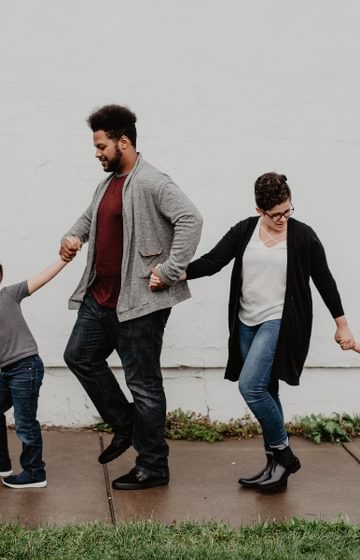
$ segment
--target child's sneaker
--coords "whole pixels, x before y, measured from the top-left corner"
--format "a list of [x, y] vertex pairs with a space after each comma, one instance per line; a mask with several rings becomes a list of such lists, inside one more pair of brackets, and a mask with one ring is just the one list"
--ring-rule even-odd
[[11, 467], [11, 463], [9, 462], [2, 462], [4, 463], [0, 463], [0, 477], [7, 477], [13, 474], [13, 471]]
[[24, 471], [17, 475], [7, 477], [2, 479], [2, 483], [6, 486], [12, 488], [42, 488], [47, 486], [47, 482], [45, 477], [41, 480], [37, 480], [32, 477], [31, 474], [26, 471]]
[[10, 467], [10, 470], [0, 470], [0, 477], [8, 477], [13, 474], [13, 471]]

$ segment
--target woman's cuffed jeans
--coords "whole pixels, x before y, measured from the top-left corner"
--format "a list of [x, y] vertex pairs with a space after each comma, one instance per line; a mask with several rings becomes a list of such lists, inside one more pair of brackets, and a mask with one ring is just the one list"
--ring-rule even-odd
[[[65, 362], [81, 383], [104, 421], [112, 427], [113, 432], [124, 437], [130, 437], [138, 455], [135, 463], [146, 471], [157, 473], [164, 476], [168, 476], [168, 447], [164, 435], [166, 412], [166, 402], [160, 365], [160, 358], [164, 329], [171, 309], [165, 309], [131, 320], [119, 322], [115, 310], [99, 305], [88, 292], [78, 312], [78, 317], [67, 345], [64, 355]], [[107, 359], [114, 349], [119, 355], [125, 375], [126, 383], [133, 397], [133, 403], [129, 403], [107, 363]]]
[[44, 377], [44, 367], [41, 359], [37, 354], [20, 360], [0, 370], [0, 465], [10, 464], [8, 449], [5, 412], [13, 406], [16, 433], [22, 444], [22, 452], [20, 456], [20, 463], [24, 471], [29, 472], [33, 480], [45, 480], [45, 464], [42, 459], [42, 438], [40, 424], [36, 418], [37, 412], [39, 392]]
[[261, 425], [266, 449], [278, 446], [287, 441], [287, 434], [285, 430], [283, 412], [278, 393], [278, 381], [271, 380], [271, 372], [278, 341], [281, 319], [264, 322], [255, 326], [248, 326], [240, 322], [239, 332], [240, 336], [240, 349], [243, 361], [243, 366], [240, 373], [239, 384], [240, 391], [248, 406]]

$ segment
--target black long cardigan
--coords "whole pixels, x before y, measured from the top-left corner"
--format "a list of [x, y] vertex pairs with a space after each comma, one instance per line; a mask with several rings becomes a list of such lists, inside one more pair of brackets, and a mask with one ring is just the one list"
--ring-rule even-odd
[[[329, 269], [324, 249], [318, 237], [311, 227], [290, 217], [288, 223], [287, 250], [287, 272], [285, 298], [278, 343], [272, 370], [272, 380], [281, 379], [291, 385], [298, 385], [300, 377], [309, 348], [312, 323], [312, 300], [309, 282], [310, 276], [334, 319], [344, 314], [340, 296], [334, 279]], [[238, 380], [242, 365], [242, 359], [240, 354], [238, 313], [242, 279], [242, 261], [244, 252], [258, 221], [259, 217], [250, 217], [234, 225], [209, 253], [190, 263], [187, 269], [187, 278], [192, 279], [215, 274], [235, 258], [231, 279], [228, 315], [229, 328], [228, 357], [224, 378], [234, 381]]]

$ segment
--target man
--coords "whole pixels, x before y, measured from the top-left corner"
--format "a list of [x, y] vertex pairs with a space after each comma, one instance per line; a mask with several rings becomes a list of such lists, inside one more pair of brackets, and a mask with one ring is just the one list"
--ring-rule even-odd
[[[83, 243], [88, 242], [88, 253], [85, 271], [69, 303], [70, 309], [79, 308], [78, 317], [64, 353], [65, 362], [82, 384], [101, 416], [112, 428], [114, 435], [111, 443], [99, 456], [100, 463], [104, 464], [118, 457], [132, 445], [138, 453], [135, 467], [128, 473], [113, 481], [112, 488], [120, 490], [141, 489], [167, 484], [169, 480], [168, 457], [168, 446], [164, 438], [166, 403], [160, 366], [160, 356], [164, 329], [172, 306], [190, 297], [190, 292], [185, 282], [176, 283], [191, 259], [199, 242], [202, 220], [194, 205], [166, 174], [162, 173], [146, 162], [136, 150], [136, 115], [126, 108], [116, 105], [107, 105], [90, 115], [88, 123], [93, 132], [96, 155], [108, 177], [98, 185], [90, 205], [61, 241], [60, 255], [66, 260], [71, 260]], [[129, 403], [107, 363], [107, 359], [114, 349], [121, 359], [127, 385], [132, 395], [133, 403]], [[149, 287], [150, 272], [155, 267], [165, 289], [151, 291]]]

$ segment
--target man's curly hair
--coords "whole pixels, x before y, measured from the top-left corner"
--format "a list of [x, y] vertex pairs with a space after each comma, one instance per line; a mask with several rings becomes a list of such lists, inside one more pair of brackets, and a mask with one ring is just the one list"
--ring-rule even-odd
[[135, 123], [136, 123], [136, 115], [126, 107], [112, 104], [114, 105], [106, 105], [95, 111], [88, 117], [87, 122], [93, 133], [102, 129], [111, 140], [119, 140], [124, 135], [128, 137], [134, 147], [136, 148], [136, 143], [137, 135]]
[[265, 211], [269, 210], [275, 206], [284, 202], [291, 197], [291, 192], [287, 182], [287, 177], [282, 174], [278, 174], [274, 172], [269, 172], [259, 176], [255, 183], [255, 199], [258, 208]]

